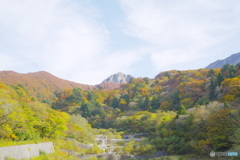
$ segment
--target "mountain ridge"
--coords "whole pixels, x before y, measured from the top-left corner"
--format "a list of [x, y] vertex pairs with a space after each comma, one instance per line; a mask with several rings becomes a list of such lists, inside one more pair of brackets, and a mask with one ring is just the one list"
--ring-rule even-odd
[[240, 63], [240, 52], [238, 53], [236, 53], [231, 55], [224, 59], [220, 60], [218, 60], [210, 64], [206, 67], [205, 67], [206, 69], [221, 68], [226, 64], [235, 65], [239, 63]]
[[[15, 85], [22, 84], [25, 88], [29, 90], [29, 93], [33, 96], [37, 97], [48, 98], [53, 96], [55, 96], [51, 94], [54, 92], [61, 92], [68, 89], [76, 88], [80, 88], [84, 90], [90, 90], [98, 88], [99, 89], [104, 89], [109, 90], [116, 89], [120, 88], [121, 84], [129, 82], [131, 78], [135, 78], [134, 77], [128, 74], [124, 74], [121, 72], [111, 75], [107, 78], [101, 83], [96, 85], [92, 85], [82, 84], [59, 78], [46, 71], [42, 71], [26, 73], [19, 73], [14, 71], [8, 70], [3, 70], [5, 71], [0, 71], [0, 82], [11, 85]], [[235, 65], [240, 62], [240, 52], [231, 55], [228, 57], [222, 60], [218, 60], [210, 64], [205, 69], [220, 68], [222, 67], [226, 64], [230, 64]], [[164, 73], [160, 74], [155, 77], [158, 77], [160, 76]]]
[[56, 76], [46, 71], [41, 71], [25, 73], [19, 73], [15, 71], [9, 70], [3, 70], [5, 71], [0, 71], [0, 82], [6, 84], [11, 85], [15, 85], [22, 84], [29, 92], [33, 97], [37, 97], [41, 99], [49, 98], [53, 96], [52, 92], [62, 92], [69, 89], [76, 88], [80, 88], [84, 90], [92, 90], [97, 88], [100, 89], [111, 90], [120, 88], [121, 83], [109, 82], [103, 82], [99, 84], [95, 85], [91, 85], [83, 84], [63, 79]]
[[42, 98], [42, 96], [46, 98], [47, 98], [51, 97], [53, 92], [60, 91], [60, 92], [67, 89], [78, 88], [89, 90], [95, 88], [94, 86], [82, 84], [62, 79], [55, 76], [50, 73], [45, 71], [41, 71], [28, 73], [20, 73], [13, 71], [8, 71], [0, 71], [0, 82], [11, 85], [16, 85], [21, 84], [26, 88], [29, 90], [31, 95], [34, 96], [40, 97], [40, 93]]

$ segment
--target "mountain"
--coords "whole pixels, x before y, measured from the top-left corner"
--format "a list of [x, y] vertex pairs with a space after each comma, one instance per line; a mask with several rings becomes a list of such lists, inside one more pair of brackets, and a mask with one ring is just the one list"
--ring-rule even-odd
[[43, 99], [52, 97], [54, 92], [61, 92], [67, 89], [78, 88], [84, 89], [85, 90], [89, 90], [95, 88], [94, 86], [86, 85], [73, 82], [66, 80], [61, 79], [47, 72], [43, 71], [31, 73], [24, 74], [15, 72], [13, 71], [0, 71], [0, 82], [7, 84], [14, 85], [22, 84], [28, 91], [30, 95]]
[[135, 78], [133, 76], [124, 74], [120, 72], [115, 74], [114, 74], [109, 77], [103, 81], [103, 83], [108, 82], [112, 82], [119, 83], [122, 84], [120, 83], [125, 83], [129, 82], [131, 78]]
[[236, 65], [236, 64], [240, 63], [240, 52], [238, 53], [232, 54], [232, 55], [222, 60], [218, 60], [210, 64], [206, 67], [206, 69], [221, 68], [226, 64]]

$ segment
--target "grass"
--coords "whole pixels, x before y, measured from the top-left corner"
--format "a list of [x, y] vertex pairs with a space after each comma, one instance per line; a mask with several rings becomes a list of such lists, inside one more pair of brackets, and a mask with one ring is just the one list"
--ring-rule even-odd
[[169, 156], [165, 156], [157, 158], [150, 159], [153, 160], [239, 160], [240, 158], [240, 145], [233, 145], [233, 147], [227, 151], [238, 152], [239, 156], [235, 157], [220, 157], [214, 156], [216, 157], [210, 157], [210, 155], [203, 156], [193, 155], [181, 155]]
[[163, 156], [158, 158], [154, 158], [151, 160], [182, 160], [180, 159], [184, 160], [187, 158], [184, 156]]
[[5, 160], [16, 160], [16, 159], [9, 157], [5, 157]]
[[74, 157], [70, 155], [67, 153], [57, 150], [54, 151], [56, 152], [49, 154], [41, 155], [38, 157], [31, 158], [31, 160], [80, 160], [76, 157]]
[[57, 150], [62, 149], [71, 150], [79, 154], [85, 154], [87, 150], [86, 149], [82, 149], [78, 147], [76, 143], [73, 141], [68, 141], [63, 139], [59, 139], [54, 141], [53, 140], [54, 146], [54, 148]]
[[177, 155], [173, 156], [164, 156], [157, 158], [150, 159], [153, 160], [231, 160], [231, 157], [216, 157], [204, 156], [188, 155]]

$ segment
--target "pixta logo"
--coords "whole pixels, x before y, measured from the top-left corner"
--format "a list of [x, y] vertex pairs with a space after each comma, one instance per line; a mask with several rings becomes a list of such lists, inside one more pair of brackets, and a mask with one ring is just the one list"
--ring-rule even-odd
[[210, 154], [211, 157], [214, 157], [215, 156], [215, 152], [213, 151], [211, 151]]
[[211, 151], [210, 154], [211, 157], [220, 156], [238, 156], [238, 152], [217, 152]]

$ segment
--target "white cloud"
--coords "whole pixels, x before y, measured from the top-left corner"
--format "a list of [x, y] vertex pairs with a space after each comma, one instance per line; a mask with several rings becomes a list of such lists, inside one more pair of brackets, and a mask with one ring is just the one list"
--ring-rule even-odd
[[[142, 60], [140, 56], [146, 54], [137, 49], [138, 50], [131, 50], [133, 51], [128, 50], [124, 50], [113, 52], [111, 54], [100, 56], [102, 57], [95, 57], [100, 59], [96, 59], [94, 64], [87, 70], [85, 70], [86, 73], [84, 74], [89, 74], [89, 77], [92, 77], [93, 80], [95, 80], [95, 85], [97, 81], [97, 83], [100, 83], [109, 76], [118, 72], [122, 72], [128, 74], [130, 74], [131, 70], [131, 67], [136, 63]], [[89, 82], [89, 78], [85, 77], [87, 82], [88, 80]], [[82, 77], [83, 79], [85, 78], [83, 77]]]
[[201, 55], [197, 54], [191, 54], [195, 52], [187, 49], [183, 48], [184, 49], [168, 49], [164, 51], [161, 51], [160, 53], [155, 50], [152, 53], [151, 51], [150, 57], [153, 64], [158, 70], [163, 71], [164, 69], [167, 70], [183, 70], [189, 67], [193, 68], [193, 66], [188, 65], [189, 61], [194, 61], [201, 58]]
[[[2, 45], [1, 57], [7, 55], [8, 55], [8, 60], [3, 66], [4, 70], [10, 68], [17, 71], [26, 72], [40, 70], [46, 70], [60, 77], [82, 83], [93, 84], [99, 83], [105, 78], [107, 73], [121, 68], [122, 65], [117, 61], [124, 57], [117, 53], [114, 55], [110, 55], [106, 54], [109, 40], [108, 31], [102, 23], [98, 21], [99, 10], [95, 8], [86, 0], [80, 1], [82, 2], [71, 0], [43, 0], [39, 1], [25, 0], [21, 1], [13, 0], [0, 0], [0, 27], [8, 32], [3, 34], [7, 40], [5, 41], [13, 50], [3, 49], [7, 47]], [[129, 60], [124, 62], [126, 67], [133, 61]], [[18, 65], [16, 61], [25, 61], [25, 64], [19, 63]]]
[[[118, 72], [132, 73], [136, 71], [141, 63], [148, 64], [144, 59], [148, 56], [154, 66], [154, 72], [177, 68], [184, 69], [191, 65], [190, 61], [196, 61], [196, 59], [206, 58], [211, 50], [211, 46], [217, 45], [226, 41], [239, 34], [240, 22], [240, 2], [232, 0], [227, 2], [222, 0], [198, 0], [192, 1], [188, 0], [180, 1], [176, 0], [170, 1], [148, 0], [119, 0], [125, 14], [125, 18], [122, 22], [125, 35], [119, 35], [118, 31], [121, 27], [115, 29], [106, 27], [116, 27], [116, 25], [102, 24], [105, 23], [111, 23], [112, 21], [101, 16], [101, 10], [92, 4], [95, 1], [85, 0], [43, 0], [39, 1], [27, 0], [0, 0], [0, 57], [3, 62], [1, 64], [1, 70], [7, 70], [11, 69], [20, 72], [32, 72], [40, 70], [46, 70], [59, 77], [77, 82], [89, 84], [95, 84], [99, 83], [111, 74]], [[109, 45], [121, 43], [121, 41], [128, 46], [119, 45], [115, 47], [123, 49], [114, 52]], [[142, 46], [136, 47], [137, 42]], [[119, 18], [115, 23], [121, 21]], [[146, 71], [151, 70], [151, 68], [146, 69]], [[116, 36], [120, 39], [115, 40]]]
[[[158, 69], [165, 70], [171, 69], [180, 64], [186, 63], [190, 63], [190, 62], [200, 58], [205, 58], [209, 56], [211, 50], [209, 48], [229, 40], [237, 34], [239, 34], [240, 20], [239, 16], [240, 12], [239, 8], [240, 2], [232, 0], [233, 1], [224, 1], [212, 0], [214, 1], [200, 0], [192, 1], [188, 0], [180, 1], [176, 0], [170, 1], [148, 0], [119, 0], [125, 12], [126, 24], [125, 34], [139, 38], [149, 44], [149, 53], [153, 62]], [[208, 52], [204, 51], [208, 48]]]
[[21, 65], [22, 63], [18, 61], [17, 60], [17, 59], [12, 60], [14, 59], [13, 58], [7, 55], [3, 54], [0, 53], [0, 55], [1, 65], [0, 70], [6, 69], [2, 67], [4, 66], [5, 67], [9, 67], [10, 69], [12, 62], [14, 61], [16, 65]]

